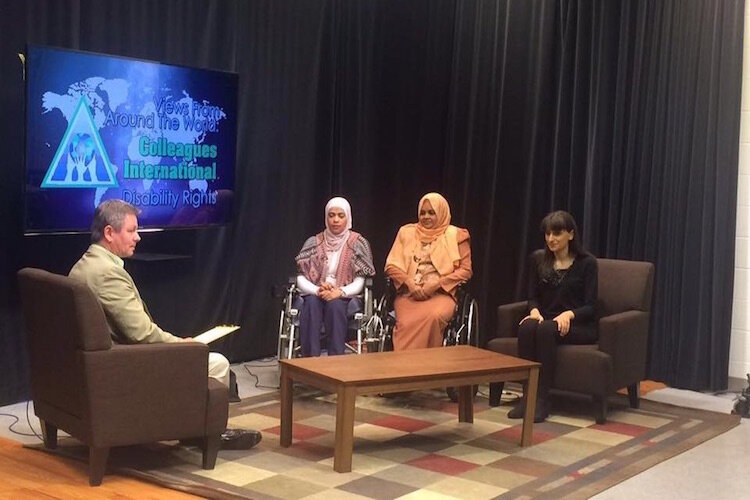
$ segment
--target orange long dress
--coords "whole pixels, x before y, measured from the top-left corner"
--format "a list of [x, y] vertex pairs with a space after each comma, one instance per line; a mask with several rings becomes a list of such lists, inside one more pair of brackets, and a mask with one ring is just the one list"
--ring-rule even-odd
[[[386, 266], [385, 272], [390, 277], [398, 291], [394, 304], [396, 320], [393, 336], [394, 350], [399, 350], [442, 346], [443, 332], [455, 312], [455, 291], [458, 284], [471, 278], [472, 272], [470, 237], [468, 230], [458, 227], [457, 238], [460, 258], [451, 273], [440, 275], [429, 260], [429, 246], [420, 248], [419, 255], [415, 255], [415, 260], [421, 260], [412, 277], [396, 266]], [[404, 284], [409, 277], [417, 283], [434, 279], [439, 281], [440, 287], [437, 293], [425, 301], [417, 301], [408, 296]], [[405, 232], [402, 226], [396, 239], [405, 237]]]

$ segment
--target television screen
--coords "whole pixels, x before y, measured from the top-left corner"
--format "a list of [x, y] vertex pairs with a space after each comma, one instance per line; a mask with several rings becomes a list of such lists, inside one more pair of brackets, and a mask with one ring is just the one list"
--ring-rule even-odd
[[148, 61], [48, 47], [29, 46], [26, 60], [26, 137], [25, 234], [88, 231], [94, 210], [101, 201], [113, 198], [122, 199], [140, 208], [139, 225], [144, 228], [192, 227], [227, 223], [231, 220], [236, 146], [237, 74], [163, 64]]

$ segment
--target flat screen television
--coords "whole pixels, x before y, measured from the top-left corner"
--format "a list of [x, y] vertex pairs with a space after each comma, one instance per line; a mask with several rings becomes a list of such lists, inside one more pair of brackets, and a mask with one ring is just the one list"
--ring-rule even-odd
[[231, 221], [236, 157], [238, 75], [234, 73], [163, 64], [150, 61], [50, 47], [29, 46], [26, 55], [26, 128], [25, 215], [24, 234], [79, 232], [88, 232], [95, 207], [102, 201], [113, 198], [122, 199], [140, 208], [139, 225], [145, 229], [182, 228], [225, 224]]

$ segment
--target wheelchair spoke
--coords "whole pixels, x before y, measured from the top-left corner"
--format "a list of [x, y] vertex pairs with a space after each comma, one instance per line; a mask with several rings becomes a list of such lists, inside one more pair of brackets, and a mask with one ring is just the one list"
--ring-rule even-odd
[[478, 306], [476, 300], [472, 299], [470, 303], [468, 312], [467, 331], [467, 344], [469, 345], [478, 346], [478, 323], [479, 325], [478, 316]]

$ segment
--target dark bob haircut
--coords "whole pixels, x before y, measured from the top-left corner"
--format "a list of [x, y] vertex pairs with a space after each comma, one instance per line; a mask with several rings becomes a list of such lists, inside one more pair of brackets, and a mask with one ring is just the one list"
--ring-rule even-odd
[[[565, 211], [559, 210], [550, 213], [544, 217], [541, 223], [540, 228], [543, 235], [563, 231], [567, 231], [573, 233], [573, 238], [569, 244], [569, 253], [574, 258], [588, 253], [584, 248], [576, 222], [572, 215]], [[554, 255], [545, 244], [545, 250], [544, 257], [540, 270], [543, 275], [552, 271], [554, 260]]]

